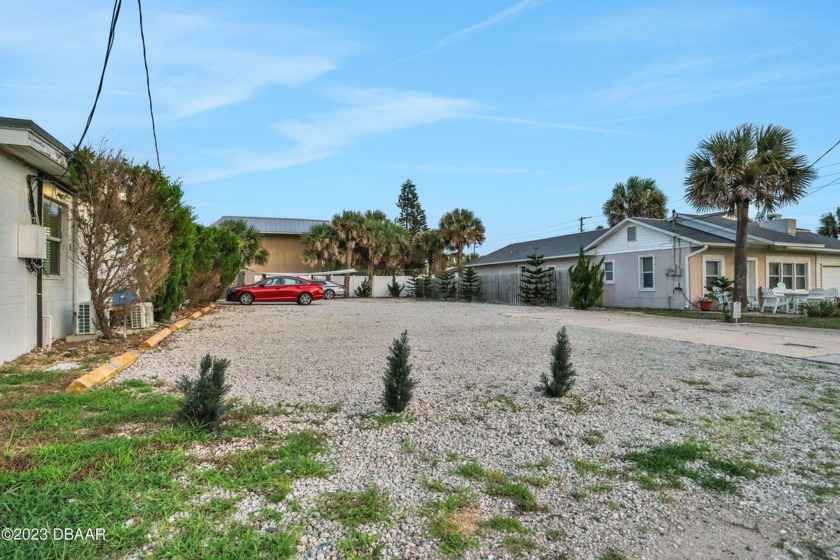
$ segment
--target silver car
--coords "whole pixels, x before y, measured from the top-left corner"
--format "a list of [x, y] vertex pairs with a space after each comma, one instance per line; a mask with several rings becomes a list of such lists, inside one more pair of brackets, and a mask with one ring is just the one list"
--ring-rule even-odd
[[328, 280], [318, 279], [312, 279], [311, 281], [319, 284], [323, 287], [324, 295], [324, 299], [332, 299], [337, 296], [343, 297], [345, 295], [345, 291], [342, 285], [333, 282]]

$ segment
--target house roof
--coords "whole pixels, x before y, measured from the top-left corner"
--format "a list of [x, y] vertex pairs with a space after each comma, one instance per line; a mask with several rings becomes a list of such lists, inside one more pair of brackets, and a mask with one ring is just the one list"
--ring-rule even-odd
[[[700, 215], [677, 215], [676, 219], [627, 218], [609, 230], [597, 230], [574, 234], [511, 244], [473, 261], [470, 266], [486, 266], [496, 264], [522, 262], [527, 261], [527, 255], [536, 250], [547, 258], [569, 257], [577, 255], [581, 243], [587, 250], [596, 246], [618, 231], [620, 226], [628, 222], [639, 224], [659, 230], [670, 235], [676, 235], [699, 245], [709, 244], [734, 246], [736, 222], [719, 213]], [[840, 251], [840, 239], [835, 239], [810, 232], [797, 230], [795, 235], [767, 228], [755, 222], [750, 222], [748, 226], [748, 237], [751, 243], [789, 246], [817, 250]]]
[[224, 222], [235, 221], [244, 221], [247, 225], [252, 226], [261, 233], [266, 234], [280, 234], [299, 235], [308, 232], [312, 226], [329, 223], [328, 220], [258, 217], [232, 216], [223, 216], [212, 225], [216, 226]]
[[609, 231], [608, 229], [588, 231], [561, 236], [523, 242], [508, 245], [498, 250], [483, 256], [470, 263], [470, 266], [478, 267], [504, 263], [521, 262], [527, 261], [527, 255], [536, 251], [547, 259], [574, 256], [578, 255], [580, 247], [588, 245]]

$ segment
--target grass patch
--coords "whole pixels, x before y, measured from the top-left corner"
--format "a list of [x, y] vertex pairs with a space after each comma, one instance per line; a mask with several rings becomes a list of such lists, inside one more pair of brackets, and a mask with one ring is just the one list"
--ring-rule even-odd
[[470, 548], [476, 546], [479, 542], [476, 534], [478, 513], [475, 496], [464, 489], [442, 500], [434, 500], [427, 503], [423, 510], [429, 519], [429, 535], [440, 540], [440, 551], [449, 556], [460, 557]]
[[476, 460], [472, 460], [467, 463], [460, 465], [456, 468], [456, 472], [460, 475], [472, 480], [482, 480], [487, 476], [487, 472]]
[[521, 406], [517, 405], [513, 397], [508, 395], [503, 394], [499, 394], [489, 399], [488, 403], [497, 403], [511, 412], [517, 412], [521, 410]]
[[628, 560], [626, 555], [619, 550], [612, 547], [610, 547], [599, 556], [599, 560]]
[[324, 494], [322, 501], [322, 509], [324, 517], [338, 522], [345, 526], [354, 528], [363, 524], [374, 523], [387, 520], [391, 515], [392, 511], [387, 494], [373, 484], [364, 490], [358, 492], [346, 491], [332, 492]]
[[603, 465], [600, 463], [580, 458], [572, 457], [571, 461], [574, 468], [579, 475], [592, 474], [600, 473], [603, 469]]
[[532, 469], [546, 469], [552, 466], [555, 462], [550, 457], [546, 457], [535, 463], [527, 463], [520, 465], [521, 468]]
[[437, 479], [430, 479], [424, 475], [421, 479], [421, 483], [425, 489], [430, 491], [442, 493], [448, 493], [451, 491], [449, 487], [444, 484], [441, 480]]
[[645, 451], [627, 453], [623, 459], [634, 464], [634, 468], [639, 474], [637, 481], [643, 489], [658, 489], [664, 486], [675, 488], [683, 488], [682, 479], [690, 479], [701, 487], [718, 492], [734, 493], [738, 490], [734, 478], [754, 479], [772, 472], [769, 468], [752, 462], [732, 459], [722, 459], [714, 455], [709, 447], [692, 441], [688, 441], [681, 443], [660, 445]]
[[371, 421], [363, 429], [383, 429], [399, 423], [412, 423], [415, 421], [415, 417], [410, 415], [396, 414], [382, 414], [363, 417]]
[[604, 443], [605, 439], [605, 435], [599, 430], [590, 430], [580, 437], [581, 440], [588, 445], [593, 447]]
[[480, 522], [479, 526], [502, 532], [525, 534], [532, 534], [531, 530], [524, 527], [518, 518], [505, 516], [496, 515], [486, 520]]
[[535, 487], [542, 488], [548, 487], [551, 483], [552, 479], [548, 477], [531, 474], [526, 474], [524, 475], [516, 475], [512, 478], [515, 480]]
[[523, 511], [538, 511], [539, 509], [532, 492], [528, 487], [521, 483], [513, 481], [505, 475], [488, 477], [486, 489], [487, 494], [492, 496], [508, 498], [513, 501], [518, 510]]
[[678, 381], [690, 386], [708, 386], [712, 384], [709, 381], [693, 379], [683, 378], [679, 378]]
[[539, 548], [537, 544], [534, 540], [518, 535], [512, 535], [504, 537], [503, 542], [507, 549], [515, 556], [519, 556], [529, 551], [533, 551]]
[[380, 558], [383, 556], [385, 547], [380, 541], [379, 537], [361, 532], [357, 529], [353, 529], [345, 537], [338, 541], [336, 547], [338, 551], [342, 553], [351, 560], [364, 560]]
[[[834, 317], [823, 318], [791, 315], [743, 313], [739, 321], [743, 323], [768, 324], [774, 325], [816, 328], [840, 329], [840, 318]], [[724, 322], [723, 314], [706, 312], [642, 308], [626, 309], [616, 310], [616, 312], [626, 312], [631, 311], [651, 315], [666, 316]]]

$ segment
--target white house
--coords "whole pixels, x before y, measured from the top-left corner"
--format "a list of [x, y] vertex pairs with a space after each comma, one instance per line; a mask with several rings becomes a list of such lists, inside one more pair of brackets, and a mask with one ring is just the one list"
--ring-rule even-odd
[[0, 362], [8, 361], [39, 346], [48, 346], [55, 340], [74, 333], [76, 304], [89, 298], [85, 276], [76, 263], [76, 236], [73, 219], [76, 208], [76, 199], [66, 177], [69, 149], [32, 121], [0, 117], [0, 318]]

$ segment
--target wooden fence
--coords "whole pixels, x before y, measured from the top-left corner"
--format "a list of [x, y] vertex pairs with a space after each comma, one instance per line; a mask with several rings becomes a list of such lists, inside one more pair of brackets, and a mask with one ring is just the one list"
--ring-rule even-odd
[[[481, 286], [478, 301], [486, 303], [517, 305], [522, 305], [520, 298], [520, 274], [516, 273], [506, 274], [480, 275]], [[568, 271], [554, 270], [552, 281], [552, 296], [547, 305], [561, 307], [568, 307], [570, 300], [570, 291]]]

